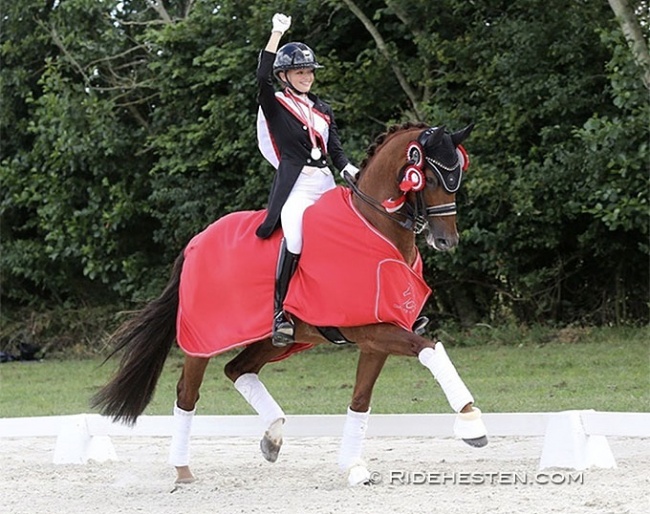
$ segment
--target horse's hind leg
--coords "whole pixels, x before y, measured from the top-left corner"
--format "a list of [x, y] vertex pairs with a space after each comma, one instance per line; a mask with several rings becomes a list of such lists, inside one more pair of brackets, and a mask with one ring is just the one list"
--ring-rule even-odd
[[270, 339], [247, 347], [225, 366], [224, 372], [233, 382], [235, 387], [248, 403], [260, 416], [266, 428], [265, 433], [260, 443], [262, 453], [266, 460], [273, 463], [277, 460], [283, 441], [283, 427], [285, 420], [285, 414], [279, 405], [259, 379], [258, 374], [262, 367], [272, 359], [284, 353], [287, 349], [273, 346]]
[[199, 396], [199, 391], [209, 359], [205, 358], [186, 356], [180, 378], [177, 384], [177, 399], [173, 411], [173, 423], [172, 438], [170, 446], [169, 461], [176, 468], [177, 474], [176, 483], [189, 483], [194, 481], [195, 479], [189, 468], [189, 462], [190, 454], [189, 449], [190, 431]]

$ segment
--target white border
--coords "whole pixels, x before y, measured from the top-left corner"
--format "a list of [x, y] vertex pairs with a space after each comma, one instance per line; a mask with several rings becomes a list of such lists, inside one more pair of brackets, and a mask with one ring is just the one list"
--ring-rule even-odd
[[[601, 412], [590, 410], [575, 411], [524, 413], [484, 413], [482, 417], [490, 436], [544, 436], [550, 417], [578, 412], [586, 435], [630, 437], [650, 437], [650, 413], [612, 412]], [[9, 418], [0, 418], [0, 437], [55, 437], [59, 435], [62, 427], [74, 420], [84, 420], [90, 435], [115, 436], [153, 436], [170, 437], [172, 428], [172, 416], [141, 416], [133, 427], [113, 422], [108, 418], [95, 414], [79, 414], [64, 416]], [[367, 437], [453, 437], [454, 414], [371, 414], [369, 422]], [[245, 437], [258, 437], [264, 429], [258, 415], [236, 415], [224, 416], [196, 415], [193, 422], [192, 435], [204, 437], [238, 436]], [[283, 435], [291, 437], [336, 437], [342, 435], [345, 415], [288, 415]]]

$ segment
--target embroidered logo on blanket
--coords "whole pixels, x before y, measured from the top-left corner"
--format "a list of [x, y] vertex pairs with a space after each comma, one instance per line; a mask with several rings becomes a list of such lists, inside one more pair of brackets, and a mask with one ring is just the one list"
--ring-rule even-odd
[[406, 299], [400, 304], [397, 303], [393, 304], [394, 308], [403, 310], [404, 312], [411, 313], [415, 311], [417, 307], [417, 303], [413, 297], [412, 285], [411, 287], [410, 283], [407, 289], [401, 294]]

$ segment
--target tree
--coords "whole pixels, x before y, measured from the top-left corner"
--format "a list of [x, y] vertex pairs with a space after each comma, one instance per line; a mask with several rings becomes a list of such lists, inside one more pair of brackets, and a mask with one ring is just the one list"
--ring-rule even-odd
[[440, 316], [470, 324], [481, 320], [622, 322], [648, 319], [647, 171], [648, 153], [648, 91], [638, 79], [645, 55], [637, 33], [648, 35], [644, 3], [614, 2], [635, 53], [630, 49], [608, 4], [533, 0], [466, 2], [455, 0], [329, 0], [326, 9], [317, 0], [273, 5], [260, 1], [73, 0], [41, 2], [27, 0], [4, 7], [0, 40], [2, 100], [0, 107], [0, 188], [2, 297], [18, 304], [56, 300], [73, 306], [90, 301], [128, 301], [157, 293], [171, 261], [197, 231], [230, 211], [264, 207], [273, 171], [256, 149], [255, 118], [257, 109], [254, 70], [276, 9], [288, 11], [295, 19], [286, 39], [307, 41], [325, 66], [317, 75], [317, 93], [333, 104], [345, 149], [359, 163], [375, 135], [394, 122], [419, 119], [455, 130], [473, 121], [477, 126], [466, 146], [473, 161], [458, 199], [461, 246], [450, 256], [424, 251], [427, 276], [436, 289], [435, 307]]
[[[116, 54], [127, 60], [135, 58], [130, 41], [101, 4], [87, 0], [74, 0], [62, 4], [52, 3], [49, 10], [34, 20], [33, 30], [40, 42], [47, 42], [48, 54], [43, 61], [34, 61], [32, 70], [26, 70], [37, 78], [32, 90], [25, 92], [23, 100], [30, 110], [25, 113], [24, 134], [31, 144], [3, 154], [3, 265], [11, 268], [10, 277], [45, 291], [46, 297], [53, 296], [61, 301], [71, 297], [92, 297], [97, 288], [89, 288], [85, 278], [112, 286], [120, 295], [134, 290], [133, 281], [147, 252], [158, 253], [151, 245], [147, 246], [138, 236], [149, 229], [150, 218], [141, 202], [147, 188], [146, 179], [150, 164], [138, 154], [147, 134], [137, 110], [143, 107], [142, 90], [116, 85]], [[6, 18], [22, 22], [30, 17], [17, 10]], [[10, 294], [21, 294], [21, 287], [10, 289]], [[12, 74], [13, 68], [3, 68], [3, 73]], [[12, 52], [4, 45], [6, 57]]]
[[[386, 7], [366, 16], [356, 2], [342, 1], [362, 21], [399, 79], [400, 65], [409, 70], [411, 82], [422, 92], [435, 91], [433, 96], [413, 101], [412, 86], [401, 93], [428, 119], [441, 119], [454, 126], [476, 121], [477, 127], [468, 143], [474, 164], [468, 175], [460, 210], [461, 246], [453, 256], [427, 254], [428, 271], [437, 291], [438, 308], [467, 324], [508, 311], [521, 320], [557, 321], [623, 319], [608, 308], [609, 298], [620, 306], [613, 311], [636, 311], [632, 318], [648, 316], [640, 298], [647, 297], [647, 281], [635, 282], [634, 276], [648, 275], [642, 268], [648, 254], [637, 244], [648, 230], [638, 211], [646, 205], [640, 200], [622, 206], [614, 194], [610, 215], [622, 216], [624, 210], [634, 221], [626, 224], [626, 232], [618, 235], [617, 253], [626, 247], [631, 261], [641, 266], [621, 266], [632, 271], [616, 288], [607, 279], [621, 274], [611, 273], [612, 260], [603, 265], [597, 254], [611, 247], [609, 231], [586, 205], [600, 203], [587, 199], [595, 184], [606, 184], [611, 178], [606, 174], [593, 175], [593, 170], [613, 169], [604, 153], [595, 154], [579, 140], [595, 118], [615, 116], [619, 106], [602, 67], [618, 47], [605, 46], [598, 33], [611, 31], [611, 13], [605, 5], [597, 9], [585, 3], [544, 2], [534, 1], [470, 3], [446, 2], [385, 2]], [[642, 175], [631, 171], [647, 160], [647, 130], [642, 127], [644, 109], [634, 112], [630, 131], [618, 131], [622, 159], [633, 156], [635, 145], [640, 150], [623, 182], [645, 198]], [[401, 48], [381, 34], [389, 15], [402, 21], [400, 36], [407, 34], [411, 46]], [[636, 94], [629, 105], [642, 106], [646, 103]], [[413, 56], [421, 55], [429, 65], [417, 66]], [[601, 142], [610, 137], [603, 131], [596, 136]]]
[[645, 14], [644, 22], [647, 27], [648, 20], [648, 5], [646, 1], [640, 1], [635, 9], [627, 0], [608, 0], [611, 7], [614, 12], [621, 27], [622, 31], [630, 45], [634, 56], [637, 63], [641, 69], [642, 79], [646, 88], [650, 90], [650, 55], [642, 27], [639, 17]]

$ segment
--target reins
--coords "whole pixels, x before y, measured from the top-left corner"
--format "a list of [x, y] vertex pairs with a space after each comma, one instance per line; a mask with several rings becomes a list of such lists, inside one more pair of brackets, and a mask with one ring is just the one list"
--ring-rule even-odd
[[[373, 198], [363, 192], [359, 189], [351, 175], [345, 170], [343, 174], [345, 180], [348, 185], [357, 196], [367, 204], [383, 216], [398, 224], [402, 227], [408, 230], [414, 230], [415, 219], [407, 214], [399, 212], [393, 213], [406, 218], [405, 220], [401, 221], [391, 214], [387, 212], [383, 206]], [[418, 233], [422, 231], [424, 227], [420, 228]], [[424, 220], [424, 226], [426, 226], [426, 220]]]
[[[363, 201], [383, 216], [398, 224], [404, 229], [412, 231], [416, 234], [421, 233], [427, 226], [429, 217], [451, 216], [456, 214], [456, 202], [435, 206], [426, 206], [422, 191], [425, 185], [426, 179], [423, 168], [426, 166], [425, 161], [440, 176], [440, 172], [435, 164], [441, 165], [425, 154], [422, 148], [426, 134], [430, 134], [431, 128], [419, 135], [417, 142], [411, 142], [407, 154], [409, 160], [400, 171], [398, 176], [403, 178], [408, 173], [410, 186], [405, 189], [400, 188], [404, 196], [396, 200], [390, 199], [380, 202], [361, 191], [352, 177], [347, 171], [343, 173], [343, 178], [354, 193]], [[413, 191], [415, 195], [415, 202], [409, 202], [406, 198], [407, 191]], [[401, 178], [400, 184], [405, 180]], [[417, 186], [413, 187], [416, 182]]]
[[[355, 194], [367, 204], [383, 216], [398, 224], [403, 228], [410, 230], [419, 235], [427, 226], [427, 217], [434, 217], [456, 215], [456, 203], [454, 202], [437, 206], [425, 206], [422, 193], [417, 191], [415, 206], [407, 201], [404, 205], [407, 212], [401, 212], [397, 211], [391, 214], [387, 212], [382, 204], [359, 189], [351, 175], [347, 171], [343, 173], [345, 181]], [[404, 220], [397, 219], [395, 215], [403, 217]], [[424, 211], [424, 215], [419, 213]]]

